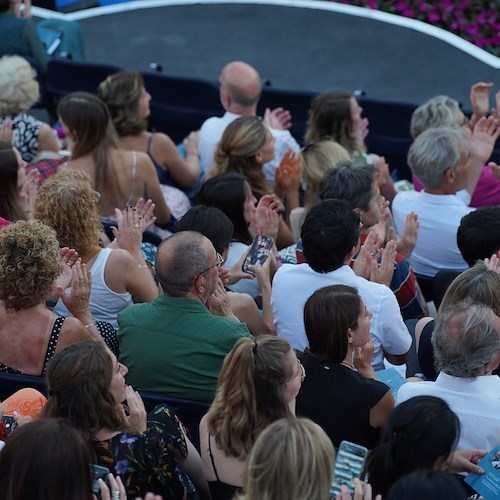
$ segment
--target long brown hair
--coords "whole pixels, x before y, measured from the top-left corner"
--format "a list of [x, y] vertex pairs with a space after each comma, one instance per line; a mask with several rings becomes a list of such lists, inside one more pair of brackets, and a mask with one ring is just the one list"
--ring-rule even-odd
[[23, 204], [19, 195], [17, 183], [18, 181], [18, 169], [19, 167], [17, 158], [11, 143], [4, 141], [0, 141], [0, 216], [13, 222], [20, 220], [26, 220], [28, 217]]
[[57, 111], [60, 118], [75, 137], [75, 142], [70, 159], [75, 160], [91, 153], [96, 168], [95, 173], [95, 189], [101, 192], [107, 188], [116, 193], [118, 183], [116, 181], [117, 171], [110, 154], [111, 150], [119, 148], [118, 138], [107, 107], [97, 96], [84, 92], [74, 92], [63, 97], [59, 103]]
[[291, 349], [289, 343], [281, 337], [263, 335], [253, 339], [245, 338], [238, 341], [225, 360], [219, 377], [216, 397], [207, 415], [207, 425], [209, 432], [215, 439], [217, 446], [229, 455], [245, 459], [258, 435], [271, 423], [281, 418], [292, 416], [285, 395], [287, 382], [293, 374], [293, 367], [288, 366], [286, 358]]
[[112, 378], [113, 368], [111, 360], [105, 346], [99, 342], [82, 342], [67, 347], [53, 357], [50, 361], [47, 368], [46, 377], [49, 394], [49, 398], [42, 412], [42, 417], [63, 417], [70, 421], [73, 426], [77, 428], [88, 441], [92, 440], [93, 435], [99, 428], [104, 427], [114, 430], [123, 430], [125, 426], [125, 419], [122, 405], [117, 403], [109, 390]]
[[239, 173], [245, 176], [253, 190], [262, 195], [270, 192], [270, 188], [266, 180], [261, 164], [257, 160], [256, 156], [265, 144], [267, 135], [267, 130], [261, 119], [255, 116], [245, 116], [237, 119], [230, 123], [225, 129], [221, 139], [217, 146], [214, 157], [215, 161], [215, 166], [211, 173], [211, 176], [230, 172]]

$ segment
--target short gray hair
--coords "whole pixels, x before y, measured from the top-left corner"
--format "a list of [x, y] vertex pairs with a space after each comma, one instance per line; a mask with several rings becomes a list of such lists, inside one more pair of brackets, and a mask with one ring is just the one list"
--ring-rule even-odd
[[475, 378], [481, 375], [482, 368], [500, 352], [500, 332], [494, 323], [495, 314], [491, 308], [484, 305], [475, 304], [467, 299], [451, 306], [438, 314], [432, 338], [436, 368], [452, 376], [463, 378]]
[[428, 129], [442, 126], [446, 126], [450, 127], [457, 126], [457, 116], [460, 111], [459, 103], [455, 100], [447, 96], [439, 95], [425, 102], [414, 111], [411, 118], [410, 131], [412, 138], [415, 139], [423, 132]]
[[427, 130], [417, 137], [410, 148], [408, 155], [408, 163], [414, 175], [416, 175], [425, 188], [438, 188], [443, 182], [443, 173], [450, 168], [456, 169], [460, 162], [461, 156], [461, 152], [468, 147], [468, 140], [466, 135], [461, 129], [449, 127], [436, 127]]
[[210, 266], [210, 255], [208, 255], [203, 245], [206, 239], [202, 234], [195, 231], [183, 231], [174, 234], [162, 242], [157, 253], [155, 267], [161, 285], [165, 294], [169, 296], [178, 297], [183, 297], [188, 293], [194, 284], [196, 277]]

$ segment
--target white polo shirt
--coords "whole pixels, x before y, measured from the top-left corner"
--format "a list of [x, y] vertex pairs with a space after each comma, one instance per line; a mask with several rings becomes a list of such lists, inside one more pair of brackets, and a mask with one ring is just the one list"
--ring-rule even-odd
[[441, 269], [465, 270], [469, 267], [464, 260], [457, 246], [456, 236], [462, 217], [475, 209], [466, 205], [463, 200], [464, 196], [430, 194], [424, 191], [419, 192], [413, 191], [406, 191], [397, 194], [392, 203], [392, 212], [396, 230], [400, 235], [403, 230], [407, 215], [412, 211], [418, 215], [419, 227], [416, 245], [411, 255], [408, 259], [415, 273], [433, 277]]
[[493, 375], [481, 376], [475, 379], [453, 377], [441, 371], [435, 382], [410, 382], [403, 385], [398, 391], [397, 400], [398, 404], [411, 398], [424, 395], [438, 397], [446, 401], [459, 418], [461, 425], [461, 434], [457, 449], [475, 448], [489, 450], [500, 443], [500, 377]]
[[394, 294], [387, 286], [369, 281], [356, 275], [350, 267], [345, 265], [334, 271], [323, 274], [315, 272], [308, 264], [284, 264], [279, 268], [274, 277], [273, 281], [271, 301], [275, 324], [279, 335], [287, 339], [293, 348], [303, 351], [308, 345], [303, 318], [303, 309], [306, 301], [317, 289], [327, 286], [339, 284], [355, 287], [366, 306], [372, 313], [370, 332], [375, 349], [372, 360], [372, 364], [375, 369], [383, 369], [383, 351], [395, 355], [405, 354], [411, 346], [411, 337], [402, 319], [398, 303]]

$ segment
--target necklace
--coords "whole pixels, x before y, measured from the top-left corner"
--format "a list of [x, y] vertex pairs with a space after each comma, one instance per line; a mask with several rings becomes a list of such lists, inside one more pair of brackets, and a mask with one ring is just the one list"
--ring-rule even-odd
[[348, 363], [344, 361], [340, 363], [340, 364], [349, 368], [352, 370], [354, 370], [354, 365]]

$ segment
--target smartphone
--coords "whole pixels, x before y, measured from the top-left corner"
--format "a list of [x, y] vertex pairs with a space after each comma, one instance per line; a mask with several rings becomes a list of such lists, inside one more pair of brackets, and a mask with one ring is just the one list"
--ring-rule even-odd
[[249, 251], [242, 265], [242, 270], [246, 273], [254, 275], [256, 274], [248, 269], [248, 265], [254, 265], [260, 267], [264, 264], [271, 251], [273, 244], [273, 239], [266, 235], [257, 234], [254, 239], [251, 246]]
[[108, 476], [110, 472], [108, 468], [90, 463], [90, 467], [92, 476], [92, 484], [93, 492], [99, 500], [101, 498], [100, 489], [98, 479], [102, 479], [109, 487]]
[[5, 428], [5, 432], [6, 436], [10, 436], [14, 431], [17, 425], [17, 424], [12, 415], [3, 415], [1, 420], [2, 420], [3, 427]]
[[348, 441], [342, 441], [337, 454], [334, 469], [334, 478], [330, 490], [330, 495], [334, 497], [341, 492], [341, 485], [345, 484], [352, 494], [354, 490], [354, 485], [353, 481], [355, 477], [360, 477], [368, 451], [367, 448]]

